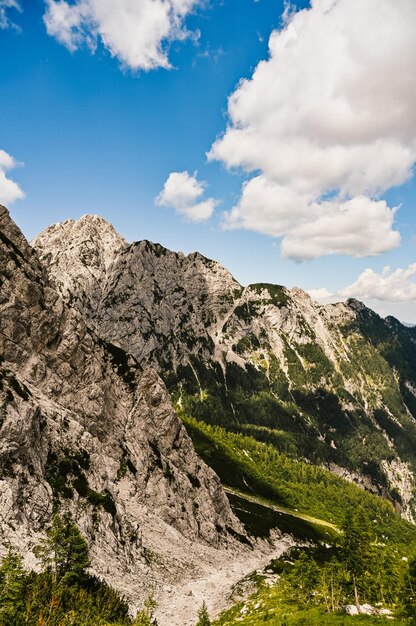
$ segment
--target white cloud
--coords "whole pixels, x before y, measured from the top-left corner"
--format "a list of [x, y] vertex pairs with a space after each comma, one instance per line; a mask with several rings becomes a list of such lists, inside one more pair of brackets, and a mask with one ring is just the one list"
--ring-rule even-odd
[[240, 201], [224, 218], [224, 228], [243, 228], [278, 237], [282, 237], [281, 250], [283, 256], [299, 260], [311, 259], [326, 254], [348, 254], [356, 257], [365, 256], [373, 256], [395, 247], [400, 243], [400, 234], [393, 229], [394, 216], [397, 209], [388, 207], [385, 201], [377, 201], [361, 195], [346, 200], [336, 199], [324, 201], [314, 201], [306, 194], [301, 194], [288, 187], [280, 186], [261, 174], [244, 184]]
[[373, 299], [381, 301], [398, 302], [407, 302], [416, 301], [416, 283], [414, 279], [416, 275], [416, 263], [412, 263], [406, 268], [398, 268], [393, 270], [387, 265], [380, 274], [369, 268], [364, 271], [354, 283], [343, 289], [338, 292], [342, 297], [352, 297], [360, 299]]
[[307, 290], [307, 292], [310, 296], [313, 299], [319, 302], [324, 302], [330, 299], [334, 296], [334, 294], [326, 288], [316, 288], [318, 289], [313, 289]]
[[65, 0], [46, 0], [47, 8], [44, 18], [48, 33], [72, 51], [86, 43], [93, 51], [99, 39], [107, 50], [125, 66], [133, 70], [149, 70], [159, 67], [170, 67], [166, 47], [170, 41], [185, 38], [187, 34], [184, 25], [184, 18], [200, 4], [201, 0], [76, 0], [70, 3]]
[[9, 14], [9, 9], [14, 9], [20, 12], [21, 8], [19, 2], [16, 0], [0, 0], [0, 29], [5, 29], [11, 27], [15, 27], [15, 24], [11, 20]]
[[159, 205], [174, 208], [176, 212], [190, 220], [196, 222], [206, 221], [213, 214], [217, 201], [212, 198], [200, 201], [201, 197], [204, 193], [206, 184], [197, 180], [196, 173], [192, 176], [186, 171], [183, 172], [172, 172], [169, 176], [164, 185], [162, 192], [157, 197], [155, 202]]
[[371, 308], [376, 311], [382, 316], [391, 315], [408, 322], [413, 320], [416, 324], [416, 262], [404, 268], [393, 269], [387, 265], [381, 272], [377, 272], [370, 268], [364, 270], [354, 283], [333, 293], [324, 287], [306, 291], [310, 296], [322, 304], [327, 304], [350, 298], [355, 298], [363, 301]]
[[15, 200], [24, 198], [25, 194], [15, 182], [6, 177], [6, 171], [14, 168], [19, 165], [8, 153], [0, 149], [0, 202], [6, 204], [12, 204]]
[[229, 99], [229, 125], [224, 135], [215, 142], [208, 156], [212, 159], [222, 160], [228, 167], [237, 167], [260, 174], [244, 185], [239, 203], [225, 218], [226, 227], [252, 229], [270, 235], [283, 237], [282, 250], [284, 255], [296, 258], [307, 258], [336, 253], [358, 256], [378, 254], [399, 245], [400, 238], [393, 225], [395, 209], [376, 199], [379, 194], [411, 177], [416, 155], [416, 42], [413, 25], [416, 21], [416, 2], [412, 0], [368, 0], [357, 2], [350, 0], [312, 0], [311, 8], [287, 15], [284, 29], [272, 33], [269, 44], [269, 59], [258, 64], [251, 79], [242, 81]]

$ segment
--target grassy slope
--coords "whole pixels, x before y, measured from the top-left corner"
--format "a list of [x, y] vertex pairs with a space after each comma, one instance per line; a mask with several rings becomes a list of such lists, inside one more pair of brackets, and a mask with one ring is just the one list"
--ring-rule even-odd
[[[401, 554], [408, 554], [412, 545], [416, 544], [416, 528], [397, 516], [390, 502], [371, 494], [323, 469], [302, 461], [298, 461], [283, 454], [270, 444], [261, 443], [252, 437], [228, 432], [223, 428], [181, 416], [199, 454], [219, 475], [227, 490], [230, 501], [234, 510], [252, 534], [266, 537], [271, 528], [278, 527], [302, 540], [319, 541], [334, 545], [340, 536], [337, 526], [341, 524], [348, 510], [362, 508], [367, 512], [378, 540], [394, 545], [399, 559]], [[395, 626], [410, 623], [406, 620], [369, 616], [348, 616], [344, 614], [330, 614], [320, 607], [304, 609], [288, 602], [277, 585], [270, 587], [264, 582], [260, 582], [258, 590], [247, 601], [236, 604], [216, 621], [214, 626], [259, 626], [265, 623], [275, 626], [303, 625], [336, 626], [355, 624], [388, 624]]]
[[302, 610], [293, 605], [287, 604], [276, 589], [264, 588], [252, 596], [248, 602], [238, 604], [222, 614], [220, 618], [215, 622], [215, 626], [262, 626], [266, 624], [270, 626], [354, 626], [379, 624], [383, 626], [388, 624], [392, 626], [402, 626], [411, 623], [405, 620], [370, 616], [353, 616], [326, 613], [320, 608], [314, 608]]
[[416, 528], [398, 516], [389, 502], [367, 492], [324, 469], [302, 461], [298, 461], [278, 452], [272, 445], [258, 442], [254, 438], [240, 434], [231, 433], [218, 426], [212, 426], [188, 417], [182, 418], [200, 456], [216, 471], [225, 486], [247, 495], [261, 505], [261, 499], [278, 507], [298, 518], [303, 518], [305, 523], [313, 523], [322, 520], [336, 526], [341, 523], [348, 508], [364, 508], [371, 519], [376, 535], [399, 544], [406, 545], [416, 540]]

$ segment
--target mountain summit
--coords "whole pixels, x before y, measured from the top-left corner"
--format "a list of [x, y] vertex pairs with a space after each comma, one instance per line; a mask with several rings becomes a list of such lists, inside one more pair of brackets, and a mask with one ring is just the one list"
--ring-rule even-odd
[[[35, 563], [32, 550], [56, 510], [69, 513], [88, 539], [94, 572], [107, 580], [126, 595], [134, 606], [152, 591], [157, 595], [172, 580], [185, 582], [205, 562], [226, 564], [251, 552], [243, 527], [232, 512], [217, 476], [196, 454], [189, 436], [174, 411], [165, 385], [154, 370], [90, 330], [78, 310], [65, 304], [54, 289], [37, 255], [12, 221], [6, 209], [0, 205], [0, 260], [1, 274], [0, 307], [1, 330], [0, 337], [0, 529], [2, 546], [11, 545], [24, 555], [29, 565]], [[79, 285], [87, 292], [86, 284], [93, 290], [127, 246], [105, 221], [93, 216], [49, 229], [51, 243], [62, 245], [62, 256], [74, 261], [72, 268], [84, 269]], [[68, 274], [64, 292], [70, 297], [69, 286], [75, 284]]]
[[383, 319], [356, 300], [321, 306], [300, 289], [260, 283], [243, 287], [219, 264], [196, 253], [187, 256], [146, 241], [128, 244], [114, 232], [108, 222], [87, 216], [76, 222], [69, 221], [51, 227], [34, 239], [33, 244], [54, 285], [68, 302], [78, 307], [88, 324], [102, 337], [129, 352], [144, 366], [152, 365], [164, 380], [178, 409], [199, 419], [250, 435], [262, 441], [278, 443], [284, 451], [326, 467], [365, 488], [387, 497], [404, 516], [413, 519], [415, 514], [413, 495], [416, 466], [416, 329], [406, 327], [392, 318]]

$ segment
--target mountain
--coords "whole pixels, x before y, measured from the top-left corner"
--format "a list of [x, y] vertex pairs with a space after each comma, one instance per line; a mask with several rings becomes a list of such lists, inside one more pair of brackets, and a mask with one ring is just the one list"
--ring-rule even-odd
[[383, 319], [356, 300], [323, 306], [315, 302], [303, 291], [270, 284], [256, 284], [243, 287], [218, 263], [195, 253], [186, 256], [147, 241], [129, 244], [117, 234], [109, 223], [97, 216], [85, 216], [77, 221], [70, 220], [49, 227], [32, 242], [54, 287], [67, 302], [78, 309], [88, 324], [99, 336], [133, 355], [142, 366], [155, 368], [164, 381], [179, 412], [271, 444], [290, 456], [308, 460], [389, 499], [406, 518], [413, 519], [415, 514], [416, 428], [416, 329], [406, 327], [393, 317]]
[[[66, 304], [52, 286], [35, 250], [29, 245], [4, 208], [0, 205], [0, 427], [0, 529], [2, 550], [9, 544], [24, 554], [27, 565], [34, 565], [33, 546], [43, 534], [55, 511], [69, 512], [89, 542], [93, 571], [124, 593], [134, 608], [151, 592], [166, 596], [166, 584], [184, 584], [203, 572], [203, 563], [214, 569], [257, 558], [241, 524], [233, 514], [217, 476], [196, 454], [190, 438], [174, 410], [166, 388], [156, 371], [90, 330], [78, 310]], [[100, 219], [87, 219], [88, 228], [100, 235], [81, 259], [86, 268], [82, 284], [89, 299], [83, 305], [98, 301], [98, 284], [127, 247]], [[188, 624], [182, 615], [171, 618], [162, 624]], [[86, 251], [92, 242], [79, 240]]]

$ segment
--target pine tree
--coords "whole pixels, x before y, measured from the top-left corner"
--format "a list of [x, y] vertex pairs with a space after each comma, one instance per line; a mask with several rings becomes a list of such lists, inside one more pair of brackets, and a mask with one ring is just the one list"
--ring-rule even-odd
[[400, 601], [401, 607], [405, 615], [414, 618], [416, 617], [416, 553], [407, 561], [400, 592]]
[[84, 576], [85, 572], [89, 565], [88, 546], [86, 541], [75, 524], [71, 522], [68, 515], [63, 518], [56, 514], [53, 519], [51, 527], [46, 532], [46, 536], [35, 549], [34, 552], [41, 562], [42, 566], [53, 573], [55, 582], [57, 582], [65, 578], [67, 580], [79, 580]]
[[360, 602], [364, 601], [367, 590], [365, 580], [365, 575], [367, 571], [371, 570], [371, 564], [373, 560], [373, 553], [371, 545], [374, 538], [369, 528], [368, 517], [362, 509], [348, 511], [342, 526], [344, 533], [341, 544], [342, 555], [345, 565], [351, 576], [355, 603], [359, 610]]
[[4, 558], [0, 567], [0, 626], [10, 626], [11, 623], [17, 626], [21, 623], [18, 616], [23, 603], [25, 582], [25, 572], [23, 566], [21, 557], [11, 550], [8, 553]]
[[316, 588], [316, 594], [315, 599], [319, 602], [324, 601], [327, 612], [334, 612], [338, 610], [342, 607], [345, 594], [345, 590], [348, 580], [348, 573], [345, 568], [343, 563], [339, 562], [336, 558], [332, 558], [330, 561], [326, 562], [320, 570], [318, 582]]
[[211, 626], [211, 622], [209, 616], [207, 608], [205, 601], [204, 601], [198, 613], [198, 621], [196, 625], [197, 626]]
[[144, 603], [144, 608], [137, 613], [134, 623], [134, 626], [157, 626], [157, 621], [154, 615], [154, 611], [157, 605], [157, 604], [153, 597], [149, 596]]
[[294, 564], [289, 575], [287, 577], [288, 587], [286, 593], [296, 602], [303, 606], [308, 606], [315, 598], [315, 589], [318, 582], [319, 573], [319, 569], [314, 559], [307, 555], [303, 550], [299, 555]]

